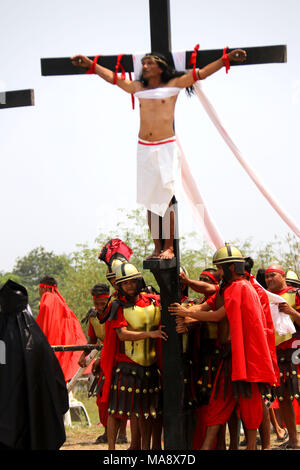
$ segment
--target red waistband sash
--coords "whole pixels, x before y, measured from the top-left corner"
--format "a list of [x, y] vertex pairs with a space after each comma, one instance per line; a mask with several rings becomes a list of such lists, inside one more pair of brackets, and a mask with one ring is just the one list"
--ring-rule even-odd
[[142, 145], [149, 146], [154, 146], [161, 145], [173, 142], [176, 142], [176, 138], [172, 139], [173, 138], [169, 139], [168, 141], [168, 139], [156, 142], [147, 142], [140, 140], [138, 140], [138, 143]]
[[198, 81], [199, 80], [199, 76], [198, 78], [196, 71], [197, 53], [199, 49], [199, 44], [197, 44], [194, 48], [194, 50], [191, 55], [190, 60], [189, 66], [190, 65], [194, 66], [193, 67], [193, 77], [194, 81]]
[[226, 72], [227, 74], [230, 68], [230, 63], [229, 58], [227, 52], [228, 46], [227, 46], [223, 49], [223, 53], [222, 60], [224, 65], [226, 69]]

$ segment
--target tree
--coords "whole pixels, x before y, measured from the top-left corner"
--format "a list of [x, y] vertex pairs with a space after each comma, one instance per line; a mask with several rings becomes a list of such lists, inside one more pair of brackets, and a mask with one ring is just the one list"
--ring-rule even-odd
[[6, 273], [0, 272], [0, 288], [9, 280], [11, 280], [17, 283], [21, 284], [21, 280], [20, 276], [10, 272]]
[[[143, 274], [146, 284], [151, 285], [158, 289], [157, 283], [149, 270], [143, 271], [143, 260], [148, 256], [152, 242], [150, 235], [144, 210], [140, 208], [127, 213], [123, 209], [119, 209], [120, 219], [114, 230], [107, 233], [100, 233], [94, 242], [94, 246], [90, 247], [85, 244], [78, 245], [72, 253], [59, 255], [47, 251], [42, 247], [35, 248], [25, 256], [18, 259], [12, 273], [0, 273], [0, 285], [10, 278], [24, 285], [28, 289], [30, 307], [36, 317], [39, 309], [39, 280], [46, 275], [50, 275], [56, 278], [58, 282], [58, 289], [70, 307], [80, 320], [84, 317], [92, 305], [91, 288], [97, 283], [108, 283], [105, 275], [107, 270], [105, 263], [98, 261], [98, 255], [104, 244], [112, 238], [120, 238], [132, 249], [133, 253], [130, 260]], [[288, 234], [284, 240], [275, 239], [262, 245], [255, 246], [251, 238], [242, 241], [237, 239], [229, 240], [231, 244], [239, 248], [244, 256], [251, 256], [255, 262], [252, 272], [255, 276], [258, 268], [266, 268], [270, 263], [275, 262], [283, 265], [286, 270], [290, 268], [297, 272], [300, 272], [300, 260], [299, 255], [300, 243], [294, 235]], [[200, 239], [198, 233], [194, 232], [181, 237], [180, 249], [181, 263], [188, 272], [190, 278], [197, 279], [204, 268], [212, 267], [213, 250], [204, 242]]]
[[[93, 300], [91, 294], [91, 290], [94, 285], [98, 283], [108, 283], [105, 275], [106, 271], [104, 263], [99, 263], [98, 258], [99, 251], [95, 248], [90, 248], [86, 245], [77, 245], [77, 250], [70, 254], [71, 269], [67, 270], [66, 275], [61, 284], [60, 291], [71, 309], [75, 313], [79, 320], [83, 319], [88, 311], [93, 305]], [[86, 326], [83, 327], [87, 335]]]
[[29, 302], [30, 306], [35, 317], [37, 316], [39, 308], [39, 285], [41, 278], [47, 275], [55, 277], [58, 282], [66, 277], [67, 271], [71, 270], [70, 260], [67, 255], [56, 255], [52, 252], [48, 252], [41, 246], [30, 251], [28, 255], [18, 259], [12, 272], [12, 274], [18, 276], [20, 283], [24, 285], [28, 290]]

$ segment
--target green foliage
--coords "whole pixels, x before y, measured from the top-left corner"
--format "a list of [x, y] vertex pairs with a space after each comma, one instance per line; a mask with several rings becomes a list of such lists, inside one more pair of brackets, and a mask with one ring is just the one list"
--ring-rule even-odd
[[[143, 273], [146, 283], [158, 288], [155, 280], [149, 271], [143, 271], [143, 260], [151, 253], [153, 246], [148, 228], [144, 209], [133, 210], [129, 214], [120, 208], [120, 220], [113, 232], [99, 234], [92, 247], [85, 245], [77, 245], [76, 250], [69, 254], [56, 255], [52, 252], [48, 252], [42, 247], [35, 248], [25, 256], [18, 259], [11, 273], [0, 273], [0, 286], [10, 278], [22, 284], [27, 288], [29, 295], [29, 303], [36, 318], [39, 308], [39, 280], [46, 275], [50, 275], [56, 278], [58, 282], [58, 288], [70, 307], [80, 320], [84, 317], [92, 305], [91, 289], [95, 283], [108, 283], [105, 276], [107, 269], [105, 263], [98, 261], [98, 254], [105, 243], [112, 238], [120, 238], [134, 251], [130, 261]], [[286, 270], [290, 268], [299, 273], [300, 269], [300, 243], [295, 236], [290, 234], [283, 240], [276, 239], [259, 246], [255, 246], [251, 238], [244, 240], [227, 240], [232, 244], [240, 249], [244, 256], [251, 256], [255, 262], [252, 273], [255, 274], [258, 268], [264, 268], [273, 262], [282, 264]], [[198, 235], [194, 232], [182, 237], [180, 241], [180, 250], [181, 264], [188, 272], [190, 278], [198, 279], [201, 271], [207, 267], [211, 267], [213, 251], [206, 243], [199, 240]]]
[[68, 256], [64, 255], [56, 255], [52, 252], [48, 252], [42, 247], [38, 247], [29, 252], [29, 254], [21, 258], [18, 258], [12, 273], [13, 275], [18, 277], [22, 284], [27, 288], [30, 306], [35, 317], [37, 316], [39, 308], [39, 283], [42, 278], [47, 275], [54, 276], [58, 283], [66, 277], [67, 272], [70, 268], [70, 261]]
[[[77, 250], [70, 255], [70, 266], [67, 272], [67, 276], [62, 280], [60, 291], [71, 309], [81, 321], [84, 318], [89, 309], [93, 306], [93, 300], [91, 294], [92, 287], [97, 283], [108, 283], [105, 276], [106, 270], [104, 263], [99, 263], [97, 256], [100, 251], [94, 248], [90, 248], [86, 245], [77, 245]], [[87, 327], [85, 324], [83, 327], [87, 335]]]
[[22, 281], [21, 277], [20, 276], [13, 273], [1, 273], [0, 271], [0, 288], [9, 280], [11, 280], [15, 282], [20, 284]]

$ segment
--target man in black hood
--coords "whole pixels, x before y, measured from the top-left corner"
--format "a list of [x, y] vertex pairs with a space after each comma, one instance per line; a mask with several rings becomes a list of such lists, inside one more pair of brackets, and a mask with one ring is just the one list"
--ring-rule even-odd
[[69, 409], [68, 395], [63, 374], [57, 359], [43, 332], [27, 309], [28, 301], [27, 290], [22, 286], [9, 279], [0, 290], [0, 340], [3, 345], [0, 366], [0, 449], [25, 450], [55, 450], [60, 448], [66, 438], [63, 420], [63, 416]]

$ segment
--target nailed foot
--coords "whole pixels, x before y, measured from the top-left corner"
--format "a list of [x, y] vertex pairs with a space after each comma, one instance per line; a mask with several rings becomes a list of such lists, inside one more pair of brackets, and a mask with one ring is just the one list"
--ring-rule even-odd
[[160, 252], [157, 252], [155, 249], [152, 254], [146, 258], [147, 262], [149, 260], [155, 259], [159, 259], [160, 257]]
[[170, 259], [174, 258], [175, 254], [174, 256], [174, 251], [173, 247], [169, 247], [171, 248], [168, 248], [162, 251], [159, 256], [160, 259]]

